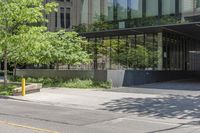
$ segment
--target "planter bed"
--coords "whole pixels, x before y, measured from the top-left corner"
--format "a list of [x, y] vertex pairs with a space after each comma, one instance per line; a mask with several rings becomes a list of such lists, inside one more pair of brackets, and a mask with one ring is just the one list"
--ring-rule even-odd
[[[9, 82], [8, 85], [8, 89], [4, 89], [3, 87], [3, 83], [0, 83], [0, 95], [8, 95], [17, 96], [21, 96], [22, 91], [21, 84], [22, 83], [16, 82]], [[26, 94], [34, 93], [36, 92], [40, 92], [41, 87], [42, 89], [42, 84], [36, 83], [28, 83], [30, 84], [26, 84]]]

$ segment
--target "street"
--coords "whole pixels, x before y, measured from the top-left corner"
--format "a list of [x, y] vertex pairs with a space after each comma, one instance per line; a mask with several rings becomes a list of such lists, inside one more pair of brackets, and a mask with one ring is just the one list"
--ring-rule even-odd
[[2, 97], [0, 99], [0, 132], [5, 133], [123, 133], [121, 132], [128, 133], [196, 133], [200, 132], [200, 119], [199, 115], [200, 105], [200, 98], [197, 96], [165, 96], [161, 95], [128, 93], [115, 92], [111, 92], [71, 89], [43, 89], [42, 92], [28, 95], [24, 97], [12, 97], [8, 98]]

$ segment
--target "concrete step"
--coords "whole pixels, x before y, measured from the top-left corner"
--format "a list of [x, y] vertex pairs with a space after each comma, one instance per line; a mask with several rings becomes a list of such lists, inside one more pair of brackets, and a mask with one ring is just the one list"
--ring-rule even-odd
[[[26, 94], [34, 93], [39, 92], [40, 92], [40, 89], [42, 89], [42, 84], [38, 84], [40, 83], [36, 84], [35, 83], [33, 84], [27, 84], [26, 87]], [[17, 87], [19, 88], [14, 89], [13, 94], [13, 96], [20, 96], [22, 92], [22, 88], [21, 87]]]

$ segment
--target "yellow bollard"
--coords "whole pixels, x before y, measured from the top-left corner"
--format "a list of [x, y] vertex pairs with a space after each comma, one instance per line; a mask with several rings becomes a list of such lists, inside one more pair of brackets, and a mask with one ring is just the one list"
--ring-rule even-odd
[[25, 84], [25, 78], [23, 78], [22, 81], [22, 96], [25, 96], [26, 94], [26, 90], [25, 86], [26, 82]]

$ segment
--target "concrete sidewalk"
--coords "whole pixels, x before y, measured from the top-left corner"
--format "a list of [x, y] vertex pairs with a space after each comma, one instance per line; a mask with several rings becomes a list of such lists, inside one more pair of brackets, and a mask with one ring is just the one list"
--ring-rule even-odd
[[40, 93], [29, 94], [24, 97], [11, 97], [16, 99], [28, 101], [42, 104], [46, 104], [55, 106], [68, 107], [80, 109], [98, 110], [102, 110], [112, 112], [127, 114], [131, 114], [144, 117], [151, 118], [156, 118], [161, 119], [165, 118], [174, 119], [184, 119], [189, 120], [200, 119], [200, 96], [184, 95], [170, 95], [142, 94], [132, 93], [112, 92], [100, 91], [90, 90], [58, 88], [51, 88], [47, 89], [42, 89]]
[[112, 92], [93, 90], [77, 89], [57, 88], [43, 88], [40, 93], [35, 93], [26, 95], [25, 97], [19, 96], [12, 96], [11, 98], [22, 100], [30, 101], [40, 103], [53, 105], [60, 106], [64, 106], [76, 108], [87, 109], [97, 110], [98, 109], [104, 108], [105, 106], [104, 104], [111, 101], [126, 98], [153, 98], [160, 97], [159, 95], [141, 94], [129, 93], [131, 94], [125, 93]]

